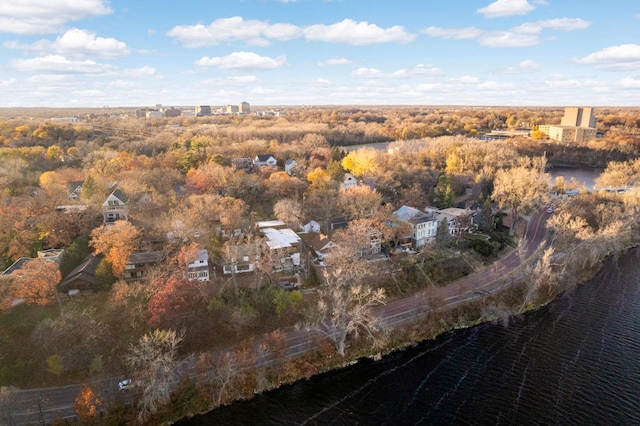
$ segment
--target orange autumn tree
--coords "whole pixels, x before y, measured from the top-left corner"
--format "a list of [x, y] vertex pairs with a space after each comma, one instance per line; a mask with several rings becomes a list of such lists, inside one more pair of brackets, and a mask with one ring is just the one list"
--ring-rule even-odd
[[12, 285], [12, 293], [14, 298], [20, 299], [24, 300], [26, 304], [33, 304], [43, 306], [54, 304], [56, 300], [56, 287], [62, 278], [57, 263], [41, 258], [36, 258], [26, 262], [21, 269], [15, 271], [11, 274], [14, 278]]
[[117, 277], [121, 276], [124, 272], [129, 258], [136, 250], [140, 233], [137, 228], [128, 221], [121, 220], [109, 225], [94, 229], [91, 233], [91, 246], [95, 248], [96, 254], [103, 254], [106, 260], [111, 263], [113, 275]]
[[82, 421], [87, 422], [96, 417], [102, 404], [100, 400], [90, 387], [84, 385], [75, 399], [75, 413]]

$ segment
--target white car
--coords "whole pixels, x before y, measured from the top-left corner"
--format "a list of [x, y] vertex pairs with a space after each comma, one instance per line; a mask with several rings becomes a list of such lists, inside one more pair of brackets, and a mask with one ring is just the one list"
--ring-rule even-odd
[[547, 209], [547, 213], [553, 213], [554, 209], [552, 206], [549, 206]]
[[123, 390], [128, 390], [132, 388], [133, 386], [133, 382], [130, 380], [132, 379], [126, 379], [119, 382], [118, 383], [118, 389]]

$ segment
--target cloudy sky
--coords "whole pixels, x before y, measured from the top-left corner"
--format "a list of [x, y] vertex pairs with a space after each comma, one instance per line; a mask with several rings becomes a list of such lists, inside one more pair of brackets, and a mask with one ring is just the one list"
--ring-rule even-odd
[[245, 101], [253, 105], [554, 105], [637, 105], [640, 98], [640, 2], [631, 0], [307, 0], [0, 0], [0, 107], [25, 106], [85, 107], [174, 105], [178, 106], [235, 104]]

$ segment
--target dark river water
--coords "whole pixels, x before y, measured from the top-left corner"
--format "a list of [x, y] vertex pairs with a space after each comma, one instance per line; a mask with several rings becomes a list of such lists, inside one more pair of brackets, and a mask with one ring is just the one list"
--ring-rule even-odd
[[262, 425], [519, 425], [640, 425], [640, 250], [636, 249], [609, 263], [597, 277], [565, 294], [549, 305], [537, 311], [512, 319], [508, 325], [488, 324], [449, 333], [410, 349], [392, 354], [377, 362], [365, 360], [343, 370], [326, 374], [258, 396], [253, 400], [218, 409], [184, 424]]

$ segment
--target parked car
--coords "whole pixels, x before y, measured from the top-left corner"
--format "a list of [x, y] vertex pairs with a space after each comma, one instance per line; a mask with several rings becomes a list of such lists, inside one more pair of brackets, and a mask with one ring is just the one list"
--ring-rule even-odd
[[141, 381], [135, 381], [135, 382], [130, 379], [126, 379], [121, 381], [118, 383], [118, 389], [122, 391], [126, 391], [141, 385]]
[[118, 385], [119, 390], [123, 391], [125, 390], [129, 390], [132, 386], [132, 380], [130, 379], [126, 379], [119, 382]]
[[553, 206], [549, 206], [547, 209], [547, 213], [553, 213], [554, 209]]

